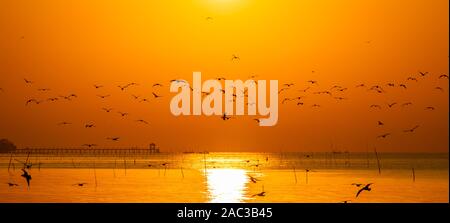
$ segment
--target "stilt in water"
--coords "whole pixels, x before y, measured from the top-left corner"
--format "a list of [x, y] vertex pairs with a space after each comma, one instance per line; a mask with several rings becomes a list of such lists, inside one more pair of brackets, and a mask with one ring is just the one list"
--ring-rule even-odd
[[124, 160], [124, 170], [126, 176], [127, 170], [127, 165], [125, 157]]
[[375, 156], [376, 154], [377, 163], [379, 174], [381, 174], [381, 171], [380, 162], [376, 148], [374, 148]]
[[9, 172], [12, 161], [12, 159], [13, 155], [11, 151], [11, 154], [8, 167], [8, 172]]
[[413, 182], [415, 182], [415, 170], [413, 166], [412, 171]]
[[295, 166], [294, 165], [293, 169], [295, 180], [296, 185], [297, 183], [297, 178]]
[[93, 163], [94, 165], [94, 172], [95, 184], [95, 188], [97, 188], [97, 179], [96, 172], [96, 168], [95, 159]]
[[182, 165], [180, 169], [181, 171], [182, 177], [184, 178], [183, 166], [182, 168]]

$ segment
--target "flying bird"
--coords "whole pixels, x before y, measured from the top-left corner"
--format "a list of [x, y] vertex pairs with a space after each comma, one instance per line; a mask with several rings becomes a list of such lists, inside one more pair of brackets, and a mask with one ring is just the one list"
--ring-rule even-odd
[[20, 186], [18, 184], [9, 182], [5, 184], [8, 184], [9, 187]]
[[156, 98], [162, 97], [164, 97], [156, 94], [157, 93], [152, 92], [152, 93], [155, 99]]
[[232, 62], [234, 60], [240, 60], [240, 57], [234, 54], [232, 56], [232, 60], [231, 58]]
[[257, 181], [261, 181], [260, 180], [254, 177], [249, 175], [250, 181], [253, 183], [257, 183]]
[[121, 112], [117, 112], [123, 117], [128, 115], [128, 113]]
[[412, 77], [408, 77], [407, 80], [416, 81], [417, 83], [418, 80], [416, 78]]
[[407, 103], [403, 103], [402, 106], [402, 107], [410, 105], [412, 105], [412, 103], [410, 102], [405, 102]]
[[391, 135], [390, 133], [385, 133], [387, 134], [384, 134], [376, 137], [379, 138], [383, 138], [383, 139]]
[[77, 183], [72, 185], [73, 186], [77, 186], [82, 187], [88, 183]]
[[84, 146], [90, 148], [97, 146], [96, 144], [84, 144], [81, 146]]
[[151, 86], [153, 87], [163, 87], [163, 85], [159, 83], [156, 83]]
[[415, 130], [421, 126], [418, 125], [414, 126], [414, 127], [410, 129], [404, 130], [404, 132], [411, 132], [411, 133], [415, 131]]
[[368, 184], [367, 184], [362, 188], [359, 190], [358, 191], [356, 195], [357, 198], [359, 196], [361, 192], [366, 191], [371, 191], [371, 190], [370, 186], [374, 183], [370, 183]]
[[102, 108], [102, 110], [107, 111], [105, 112], [109, 113], [114, 109], [110, 108]]
[[389, 106], [387, 107], [391, 108], [398, 103], [395, 102], [387, 105]]
[[30, 187], [30, 181], [32, 178], [30, 174], [29, 174], [27, 170], [23, 169], [22, 168], [23, 174], [21, 176], [25, 178], [27, 182], [28, 187]]
[[26, 79], [25, 77], [24, 80], [27, 85], [28, 84], [33, 84], [34, 82]]
[[378, 125], [381, 126], [385, 125], [384, 124], [383, 122], [379, 121], [378, 120]]
[[150, 124], [148, 122], [142, 119], [138, 120], [136, 120], [136, 122], [140, 122], [144, 124]]
[[419, 72], [419, 73], [422, 77], [426, 76], [429, 72]]
[[231, 119], [231, 117], [226, 115], [226, 113], [224, 113], [222, 117], [221, 115], [221, 119], [225, 121]]
[[118, 137], [109, 137], [106, 139], [113, 141], [119, 141], [120, 138]]
[[65, 122], [61, 122], [57, 124], [60, 125], [69, 125], [73, 123]]
[[40, 91], [45, 92], [47, 91], [50, 91], [52, 89], [46, 88], [40, 88], [36, 90]]
[[436, 90], [444, 91], [442, 87], [435, 87]]
[[356, 88], [363, 87], [365, 87], [365, 84], [362, 83], [362, 84], [357, 85]]
[[400, 84], [399, 86], [405, 89], [407, 89], [407, 86], [404, 84]]
[[305, 92], [311, 88], [309, 87], [306, 88], [302, 90], [298, 90], [298, 91]]
[[111, 95], [96, 95], [102, 99], [104, 99], [110, 96]]
[[290, 87], [294, 85], [294, 83], [287, 83], [282, 86], [285, 86]]
[[48, 98], [47, 101], [52, 101], [53, 102], [58, 100], [60, 98]]
[[87, 124], [86, 123], [85, 128], [92, 128], [96, 126], [93, 124]]
[[267, 194], [266, 193], [264, 190], [264, 186], [262, 186], [262, 192], [261, 192], [257, 194], [252, 195], [252, 197], [259, 196], [259, 197], [263, 197]]
[[101, 85], [94, 85], [93, 84], [94, 88], [98, 89], [104, 87]]
[[313, 84], [317, 84], [317, 81], [313, 80], [310, 80], [306, 82]]
[[449, 76], [444, 74], [442, 75], [441, 76], [440, 74], [439, 79], [444, 78], [449, 79]]
[[369, 107], [371, 108], [377, 108], [381, 109], [381, 106], [376, 104], [374, 104]]
[[424, 109], [426, 110], [435, 110], [435, 107], [429, 106]]

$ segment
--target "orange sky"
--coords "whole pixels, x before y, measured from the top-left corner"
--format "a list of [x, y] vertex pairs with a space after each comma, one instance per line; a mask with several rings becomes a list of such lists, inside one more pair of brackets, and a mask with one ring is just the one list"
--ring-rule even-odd
[[[448, 79], [438, 77], [443, 74], [448, 74], [449, 4], [447, 0], [410, 0], [406, 1], [370, 0], [365, 1], [303, 0], [282, 1], [254, 0], [95, 1], [89, 0], [66, 1], [50, 0], [5, 0], [0, 2], [0, 89], [0, 138], [8, 138], [21, 147], [57, 146], [78, 147], [86, 143], [94, 143], [104, 147], [143, 146], [155, 141], [163, 150], [174, 151], [197, 150], [220, 151], [322, 151], [336, 150], [366, 151], [366, 144], [370, 148], [377, 147], [379, 151], [448, 151], [449, 139]], [[280, 84], [295, 82], [291, 89], [280, 94], [279, 119], [275, 127], [259, 127], [252, 117], [244, 117], [223, 121], [218, 117], [175, 117], [170, 113], [169, 102], [174, 95], [169, 92], [169, 80], [183, 78], [191, 81], [193, 71], [201, 71], [204, 80], [222, 76], [232, 79], [246, 80], [252, 74], [263, 80], [279, 80]], [[79, 97], [71, 101], [44, 102], [38, 105], [24, 106], [29, 98], [43, 99], [76, 93]], [[334, 90], [333, 97], [312, 93], [329, 90], [334, 84], [349, 88], [342, 93]], [[280, 104], [284, 97], [306, 96], [303, 107], [294, 103]], [[386, 92], [381, 94], [366, 90], [375, 84], [382, 85]], [[400, 104], [411, 101], [413, 106], [387, 108], [387, 104], [395, 102]], [[308, 80], [317, 80], [319, 84], [304, 93], [297, 90], [309, 87]], [[123, 92], [117, 87], [131, 82], [140, 83]], [[149, 99], [149, 103], [134, 101], [132, 94]], [[381, 140], [375, 137], [385, 133], [393, 133], [390, 137]], [[93, 122], [98, 127], [86, 130], [83, 125]], [[384, 106], [381, 110], [368, 108], [372, 103]], [[416, 125], [421, 125], [414, 133], [403, 133]], [[106, 137], [121, 137], [119, 142], [106, 141]], [[240, 55], [241, 61], [231, 61], [232, 54]], [[117, 111], [130, 113], [129, 117], [121, 118]], [[152, 88], [153, 83], [164, 83], [163, 88]], [[103, 111], [103, 106], [115, 109], [110, 114]], [[56, 124], [64, 121], [74, 123], [63, 127]], [[153, 91], [165, 97], [156, 99], [151, 95]], [[136, 123], [137, 119], [145, 119], [150, 125]], [[31, 86], [25, 84], [23, 78], [35, 81]], [[112, 95], [104, 101], [95, 95]], [[38, 92], [37, 88], [50, 88], [50, 92]], [[435, 106], [435, 111], [425, 111], [425, 106]], [[397, 86], [402, 82], [408, 86], [407, 91]], [[430, 72], [426, 77], [420, 77], [419, 71]], [[416, 77], [418, 82], [405, 80], [411, 76]], [[340, 101], [333, 98], [342, 96], [348, 99]], [[390, 82], [397, 84], [394, 88], [385, 85]], [[311, 104], [320, 104], [322, 108], [312, 108]], [[364, 82], [368, 87], [354, 88]], [[105, 85], [95, 90], [94, 84]], [[386, 125], [378, 126], [376, 121], [381, 121]], [[434, 89], [438, 86], [444, 91]]]

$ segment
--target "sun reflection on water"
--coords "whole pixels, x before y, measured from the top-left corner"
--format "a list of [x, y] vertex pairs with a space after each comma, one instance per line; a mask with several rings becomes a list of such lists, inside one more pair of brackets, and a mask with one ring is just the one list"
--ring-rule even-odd
[[247, 171], [242, 169], [209, 169], [206, 171], [207, 175], [207, 185], [209, 196], [209, 202], [216, 203], [238, 203], [243, 202], [247, 199], [245, 195], [247, 187], [248, 180]]

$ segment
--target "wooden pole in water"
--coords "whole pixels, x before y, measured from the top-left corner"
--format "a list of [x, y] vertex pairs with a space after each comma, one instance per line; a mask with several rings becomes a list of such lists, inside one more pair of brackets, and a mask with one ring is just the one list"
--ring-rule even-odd
[[94, 165], [94, 172], [95, 184], [95, 188], [97, 188], [97, 181], [96, 172], [96, 168], [95, 159], [93, 163]]
[[295, 180], [296, 185], [297, 183], [297, 179], [295, 166], [294, 165], [293, 169]]
[[412, 171], [413, 182], [415, 182], [415, 170], [413, 166]]
[[8, 167], [8, 172], [9, 172], [12, 161], [12, 157], [13, 155], [11, 151], [11, 154]]
[[379, 170], [379, 174], [381, 174], [381, 170], [380, 163], [378, 155], [376, 148], [374, 148], [374, 151], [376, 156], [378, 169]]
[[204, 172], [206, 178], [207, 176], [206, 163], [206, 152], [204, 152]]
[[181, 169], [180, 167], [182, 176], [184, 179], [184, 175], [183, 168], [181, 165]]
[[126, 160], [124, 157], [124, 170], [126, 176], [127, 166]]

